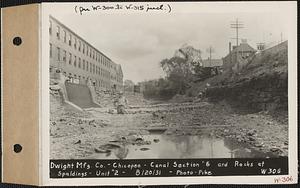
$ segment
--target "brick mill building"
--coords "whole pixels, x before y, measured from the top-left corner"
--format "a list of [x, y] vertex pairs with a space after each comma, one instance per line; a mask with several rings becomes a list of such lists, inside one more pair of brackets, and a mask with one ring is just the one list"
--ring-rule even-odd
[[49, 20], [50, 24], [49, 29], [49, 39], [50, 37], [49, 46], [50, 50], [49, 54], [50, 58], [50, 76], [51, 78], [55, 77], [56, 73], [61, 72], [68, 78], [69, 82], [80, 84], [86, 84], [89, 79], [97, 89], [102, 90], [113, 90], [111, 89], [121, 90], [123, 87], [123, 74], [122, 70], [121, 65], [117, 64], [104, 54], [66, 26], [50, 15]]

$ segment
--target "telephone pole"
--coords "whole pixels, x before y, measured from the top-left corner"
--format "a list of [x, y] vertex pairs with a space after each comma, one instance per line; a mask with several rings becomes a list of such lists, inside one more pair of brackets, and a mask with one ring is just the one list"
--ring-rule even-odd
[[210, 46], [207, 50], [208, 54], [209, 52], [209, 56], [210, 62], [209, 60], [211, 66], [212, 53], [214, 53], [214, 49]]
[[244, 24], [237, 19], [239, 18], [236, 18], [236, 20], [231, 22], [230, 26], [232, 26], [230, 27], [236, 30], [236, 39], [235, 37], [236, 41], [236, 46], [238, 46], [239, 42], [239, 29], [244, 28]]

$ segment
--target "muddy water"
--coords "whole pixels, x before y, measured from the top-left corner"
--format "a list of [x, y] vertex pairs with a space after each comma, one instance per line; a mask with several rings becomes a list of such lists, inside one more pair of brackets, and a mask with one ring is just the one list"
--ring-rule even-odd
[[144, 135], [143, 140], [152, 142], [148, 145], [126, 144], [121, 144], [119, 148], [115, 148], [109, 153], [97, 153], [91, 157], [97, 159], [135, 159], [158, 158], [258, 158], [275, 157], [270, 153], [264, 153], [257, 150], [250, 149], [247, 145], [239, 143], [230, 139], [226, 139], [209, 136], [191, 136], [181, 135], [183, 136], [166, 135]]

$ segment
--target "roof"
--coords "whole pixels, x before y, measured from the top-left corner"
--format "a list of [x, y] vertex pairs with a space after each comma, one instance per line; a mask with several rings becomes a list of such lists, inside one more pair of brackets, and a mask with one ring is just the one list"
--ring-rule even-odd
[[204, 59], [206, 60], [202, 60], [203, 67], [213, 67], [222, 66], [223, 64], [223, 60], [221, 59], [210, 59], [212, 60], [208, 59]]
[[241, 43], [240, 45], [232, 50], [232, 53], [237, 52], [250, 52], [248, 51], [252, 52], [256, 52], [257, 51], [253, 48], [247, 43]]

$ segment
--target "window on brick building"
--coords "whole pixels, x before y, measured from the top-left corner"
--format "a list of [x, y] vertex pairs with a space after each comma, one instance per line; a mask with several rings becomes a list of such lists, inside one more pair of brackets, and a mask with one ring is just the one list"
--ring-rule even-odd
[[77, 65], [77, 58], [74, 54], [74, 67], [78, 66]]
[[66, 50], [64, 50], [63, 53], [63, 61], [66, 62]]
[[49, 21], [49, 33], [51, 36], [52, 32], [52, 21]]
[[73, 35], [69, 34], [69, 39], [68, 37], [69, 43], [68, 41], [70, 47], [72, 44], [72, 36]]
[[63, 34], [64, 41], [66, 44], [66, 31], [64, 29]]
[[60, 61], [60, 49], [61, 48], [57, 47], [57, 60]]
[[49, 51], [49, 55], [51, 59], [52, 57], [52, 44], [50, 42], [49, 46], [50, 45], [49, 49], [50, 47]]
[[92, 74], [92, 63], [90, 63], [90, 71]]
[[83, 64], [82, 65], [84, 71], [85, 69], [85, 60], [83, 58]]
[[85, 52], [85, 44], [83, 42], [83, 48], [82, 51], [84, 55]]
[[79, 51], [81, 51], [81, 41], [79, 41], [78, 48]]
[[69, 63], [71, 66], [72, 62], [72, 55], [73, 54], [69, 53]]
[[89, 62], [87, 60], [86, 65], [86, 69], [88, 72], [89, 68]]
[[74, 48], [77, 49], [77, 40], [74, 36]]
[[58, 25], [57, 28], [56, 35], [59, 40], [60, 38], [60, 27]]
[[81, 68], [81, 58], [79, 58], [78, 65], [79, 68]]

